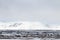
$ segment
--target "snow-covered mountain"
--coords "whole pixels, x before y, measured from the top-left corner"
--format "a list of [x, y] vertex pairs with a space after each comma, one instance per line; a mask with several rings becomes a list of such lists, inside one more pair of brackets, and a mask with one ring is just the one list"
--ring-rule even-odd
[[0, 30], [60, 30], [60, 26], [57, 25], [56, 27], [56, 25], [52, 26], [53, 25], [47, 26], [46, 25], [39, 22], [5, 22], [7, 23], [0, 22]]

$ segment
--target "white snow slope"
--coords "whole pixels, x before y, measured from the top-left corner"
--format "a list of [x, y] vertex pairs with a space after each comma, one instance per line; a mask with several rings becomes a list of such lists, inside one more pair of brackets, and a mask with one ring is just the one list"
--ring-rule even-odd
[[58, 26], [53, 25], [55, 26], [47, 26], [39, 22], [5, 22], [7, 23], [0, 22], [0, 30], [60, 30], [60, 26], [56, 25]]

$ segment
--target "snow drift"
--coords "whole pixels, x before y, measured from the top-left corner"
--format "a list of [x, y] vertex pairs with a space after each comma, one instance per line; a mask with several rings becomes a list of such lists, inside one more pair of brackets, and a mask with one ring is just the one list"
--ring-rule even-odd
[[0, 22], [0, 30], [60, 30], [60, 26], [51, 26], [53, 25], [49, 26], [46, 26], [46, 25], [39, 22], [8, 22], [6, 23]]

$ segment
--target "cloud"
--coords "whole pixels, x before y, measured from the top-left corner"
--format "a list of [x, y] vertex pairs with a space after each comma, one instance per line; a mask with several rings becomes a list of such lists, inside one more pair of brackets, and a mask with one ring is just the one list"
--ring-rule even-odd
[[40, 21], [46, 24], [60, 24], [60, 17], [59, 19], [60, 15], [60, 1], [58, 0], [0, 0], [0, 21], [4, 21], [2, 22], [7, 21], [39, 21], [40, 23]]

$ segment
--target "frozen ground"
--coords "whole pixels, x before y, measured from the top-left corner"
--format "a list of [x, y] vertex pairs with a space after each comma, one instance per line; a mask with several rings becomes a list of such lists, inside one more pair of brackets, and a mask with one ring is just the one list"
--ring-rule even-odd
[[50, 38], [52, 39], [47, 38], [43, 39], [39, 38], [27, 39], [29, 38], [24, 38], [22, 39], [0, 39], [1, 40], [60, 40], [60, 39], [56, 39]]

